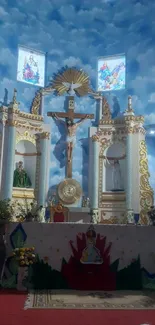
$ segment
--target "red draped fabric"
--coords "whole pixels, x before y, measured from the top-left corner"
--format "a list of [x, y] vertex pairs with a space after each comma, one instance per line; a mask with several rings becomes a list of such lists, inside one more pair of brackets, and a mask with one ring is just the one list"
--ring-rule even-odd
[[65, 221], [65, 217], [63, 212], [54, 212], [53, 218], [53, 222], [64, 222]]

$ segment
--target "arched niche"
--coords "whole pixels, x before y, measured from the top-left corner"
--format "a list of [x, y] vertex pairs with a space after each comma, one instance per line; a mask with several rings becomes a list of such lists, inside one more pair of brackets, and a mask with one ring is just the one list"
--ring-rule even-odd
[[21, 140], [16, 144], [15, 159], [15, 168], [16, 170], [19, 161], [21, 161], [23, 162], [23, 166], [27, 173], [30, 179], [32, 184], [32, 188], [35, 188], [36, 169], [37, 156], [37, 152], [36, 147], [33, 143], [27, 140]]
[[[125, 146], [123, 142], [117, 142], [110, 145], [105, 149], [104, 153], [104, 157], [108, 158], [107, 159], [103, 159], [103, 180], [102, 185], [103, 183], [102, 190], [104, 192], [115, 191], [119, 190], [121, 191], [125, 190], [126, 184], [126, 165], [125, 150]], [[114, 173], [115, 173], [117, 180], [118, 178], [118, 185], [117, 189], [114, 180]], [[114, 166], [114, 161], [116, 161], [116, 159], [118, 163], [117, 167], [115, 167]], [[115, 172], [114, 171], [114, 167], [115, 168]]]

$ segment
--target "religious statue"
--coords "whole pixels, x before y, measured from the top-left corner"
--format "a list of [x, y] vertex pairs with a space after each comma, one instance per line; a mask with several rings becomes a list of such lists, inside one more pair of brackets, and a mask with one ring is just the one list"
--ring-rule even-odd
[[119, 159], [115, 158], [114, 158], [112, 162], [111, 160], [106, 157], [105, 156], [107, 163], [108, 161], [108, 164], [112, 166], [112, 173], [113, 189], [111, 189], [115, 191], [119, 190], [117, 191], [123, 190], [122, 187], [122, 180], [121, 169], [119, 161]]
[[85, 249], [83, 250], [81, 259], [80, 260], [81, 263], [84, 264], [102, 264], [104, 262], [102, 257], [101, 256], [99, 249], [98, 250], [95, 246], [96, 240], [96, 233], [93, 226], [90, 226], [86, 234], [87, 240], [87, 245]]
[[90, 206], [90, 201], [89, 197], [87, 197], [83, 196], [82, 201], [82, 207], [89, 208]]
[[42, 206], [41, 206], [37, 209], [36, 214], [36, 221], [41, 223], [45, 222], [45, 208]]
[[76, 131], [79, 125], [87, 119], [88, 119], [90, 115], [86, 115], [77, 122], [75, 123], [72, 118], [68, 117], [65, 120], [67, 121], [62, 120], [58, 115], [59, 114], [53, 113], [52, 116], [54, 118], [57, 120], [58, 120], [63, 124], [64, 124], [67, 129], [67, 159], [68, 163], [70, 163], [72, 159], [72, 154], [74, 146], [76, 142]]
[[[76, 140], [76, 131], [78, 126], [87, 119], [92, 119], [94, 118], [94, 114], [87, 114], [75, 113], [74, 111], [75, 105], [74, 100], [74, 96], [68, 96], [68, 111], [66, 112], [49, 112], [48, 111], [47, 116], [53, 117], [51, 118], [58, 120], [65, 125], [65, 127], [67, 130], [67, 159], [66, 178], [72, 178], [72, 156], [73, 150]], [[68, 84], [68, 91], [70, 92], [74, 92], [75, 86], [79, 85], [79, 83], [73, 84], [72, 82]], [[74, 121], [75, 119], [79, 120], [75, 123]], [[77, 90], [82, 89], [80, 88], [76, 88]], [[63, 83], [66, 83], [65, 79]], [[66, 89], [64, 85], [64, 90]], [[56, 85], [55, 83], [54, 88]]]
[[13, 187], [26, 188], [30, 188], [32, 184], [31, 185], [31, 181], [24, 168], [23, 167], [23, 163], [24, 162], [20, 161], [19, 160], [18, 165], [14, 172], [13, 185]]

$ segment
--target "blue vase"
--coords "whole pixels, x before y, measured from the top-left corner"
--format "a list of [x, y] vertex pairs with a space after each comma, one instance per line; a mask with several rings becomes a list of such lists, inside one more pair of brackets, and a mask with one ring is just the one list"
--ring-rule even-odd
[[138, 214], [134, 214], [134, 218], [135, 224], [138, 224], [139, 220], [139, 214], [137, 213]]

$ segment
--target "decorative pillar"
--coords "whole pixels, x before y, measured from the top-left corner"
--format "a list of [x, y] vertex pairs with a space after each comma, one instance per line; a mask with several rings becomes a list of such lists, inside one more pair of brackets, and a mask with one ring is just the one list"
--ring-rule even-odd
[[13, 180], [14, 171], [15, 155], [16, 136], [16, 123], [17, 122], [13, 121], [9, 124], [8, 128], [8, 132], [7, 147], [7, 152], [5, 166], [5, 175], [4, 190], [3, 195], [2, 195], [4, 199], [12, 199]]
[[[92, 175], [89, 176], [92, 177], [93, 182], [92, 180], [91, 198], [91, 216], [93, 215], [91, 222], [96, 223], [98, 218], [98, 211], [99, 199], [98, 195], [99, 189], [99, 142], [99, 138], [97, 135], [93, 135], [92, 138], [92, 161], [89, 162], [92, 164]], [[94, 220], [95, 222], [92, 221]]]
[[[132, 185], [133, 187], [132, 180], [132, 166], [133, 162], [132, 151], [133, 142], [132, 144], [132, 128], [130, 125], [128, 128], [126, 142], [126, 169], [127, 173], [126, 186], [126, 201], [127, 219], [128, 223], [134, 223], [134, 215], [132, 207]], [[128, 98], [128, 107], [125, 113], [126, 116], [133, 116], [134, 114], [134, 112], [132, 106], [132, 98], [130, 95]]]
[[1, 118], [2, 130], [1, 128], [2, 132], [1, 145], [1, 150], [0, 165], [0, 190], [2, 193], [2, 179], [4, 167], [3, 164], [4, 148], [4, 139], [5, 133], [6, 119], [6, 115], [2, 107], [2, 114]]
[[48, 157], [49, 139], [49, 133], [47, 132], [43, 132], [45, 133], [40, 134], [40, 149], [41, 153], [40, 162], [39, 179], [38, 197], [38, 200], [39, 206], [45, 206], [46, 199], [47, 181], [47, 165]]
[[102, 97], [100, 93], [98, 94], [96, 94], [92, 97], [94, 97], [95, 100], [96, 98], [97, 112], [97, 122], [96, 120], [98, 126], [100, 124], [100, 120], [102, 120]]
[[17, 114], [19, 113], [19, 107], [20, 103], [17, 100], [17, 91], [18, 90], [14, 89], [12, 101], [10, 103], [8, 109], [8, 129], [7, 148], [7, 153], [5, 157], [6, 161], [5, 162], [5, 173], [4, 186], [4, 190], [2, 195], [4, 199], [12, 199], [13, 182], [15, 157], [16, 136], [16, 126], [18, 126], [18, 121], [14, 119], [17, 118]]
[[126, 166], [127, 174], [126, 191], [126, 206], [127, 210], [131, 210], [132, 208], [132, 134], [129, 133], [127, 136], [126, 143]]

